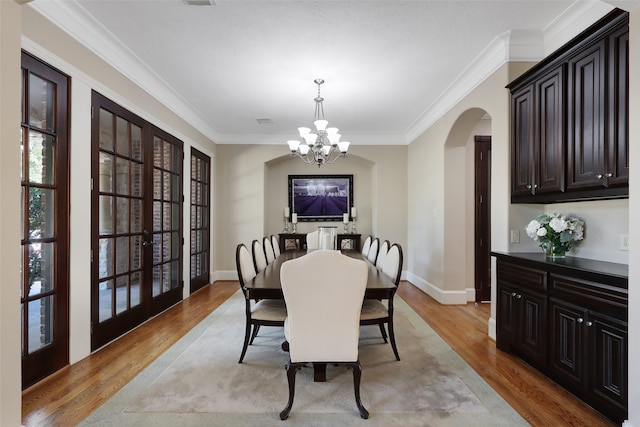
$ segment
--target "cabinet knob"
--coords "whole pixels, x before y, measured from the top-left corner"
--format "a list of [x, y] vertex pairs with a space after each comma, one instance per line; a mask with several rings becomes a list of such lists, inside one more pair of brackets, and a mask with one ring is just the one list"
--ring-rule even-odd
[[606, 177], [609, 178], [613, 176], [613, 173], [608, 173], [607, 172]]
[[589, 321], [586, 322], [587, 327], [591, 327], [593, 324], [593, 322]]
[[603, 177], [603, 175], [601, 174], [599, 174], [597, 175], [596, 176], [597, 179], [602, 179]]
[[517, 294], [514, 292], [510, 295], [513, 297], [516, 297]]
[[532, 187], [532, 186], [530, 183], [528, 186], [527, 184], [527, 189], [531, 189]]
[[538, 188], [538, 186], [539, 185], [535, 184], [533, 186], [534, 190], [536, 188]]
[[577, 319], [577, 323], [581, 323], [579, 324], [583, 323], [584, 319], [580, 317]]
[[520, 295], [519, 293], [517, 296], [517, 299], [521, 299], [522, 297], [521, 293]]

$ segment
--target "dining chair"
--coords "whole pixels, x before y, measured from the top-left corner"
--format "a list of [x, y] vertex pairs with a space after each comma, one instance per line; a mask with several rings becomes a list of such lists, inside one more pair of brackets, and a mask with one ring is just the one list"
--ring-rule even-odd
[[268, 265], [264, 249], [262, 244], [258, 239], [252, 241], [252, 255], [254, 264], [255, 272], [258, 273], [262, 272]]
[[317, 230], [306, 234], [306, 240], [307, 250], [314, 250], [319, 248], [319, 231]]
[[[378, 324], [385, 343], [387, 343], [387, 334], [383, 325], [386, 323], [388, 327], [391, 344], [396, 360], [400, 361], [395, 339], [393, 320], [393, 298], [395, 295], [395, 290], [392, 297], [388, 299], [386, 304], [379, 300], [373, 299], [368, 299], [364, 301], [360, 317], [360, 325], [373, 325]], [[403, 253], [400, 244], [393, 244], [390, 248], [385, 258], [381, 273], [387, 275], [394, 283], [397, 290], [401, 275], [403, 260]]]
[[364, 256], [365, 257], [367, 257], [369, 252], [372, 241], [372, 237], [370, 234], [365, 240], [363, 244], [361, 252]]
[[285, 323], [285, 336], [289, 349], [289, 361], [286, 366], [289, 391], [289, 397], [287, 405], [279, 415], [283, 421], [289, 416], [294, 399], [296, 371], [311, 362], [319, 363], [344, 364], [353, 371], [354, 387], [356, 403], [361, 417], [367, 419], [369, 414], [362, 404], [360, 398], [361, 366], [358, 359], [359, 315], [362, 306], [368, 275], [368, 266], [364, 261], [352, 258], [331, 250], [318, 250], [304, 256], [283, 263], [281, 269], [281, 285], [288, 311]]
[[275, 259], [275, 254], [273, 246], [270, 238], [268, 237], [264, 237], [263, 240], [264, 251], [265, 253], [267, 264], [271, 264]]
[[372, 240], [367, 256], [367, 258], [371, 263], [375, 265], [378, 253], [379, 245], [380, 243], [378, 238], [376, 238]]
[[[238, 279], [240, 283], [240, 287], [245, 297], [245, 313], [246, 321], [244, 342], [240, 358], [238, 363], [242, 363], [249, 344], [251, 344], [257, 333], [260, 326], [284, 326], [284, 321], [287, 315], [286, 307], [283, 300], [269, 299], [265, 299], [257, 301], [251, 300], [248, 295], [248, 291], [245, 284], [256, 276], [256, 272], [250, 255], [248, 250], [244, 244], [238, 244], [236, 251], [236, 260]], [[251, 330], [253, 327], [253, 334]]]
[[389, 240], [384, 240], [380, 246], [376, 260], [375, 264], [378, 270], [382, 270], [385, 258], [389, 249], [390, 244]]
[[281, 253], [278, 239], [275, 235], [271, 235], [271, 241], [275, 257], [277, 258]]

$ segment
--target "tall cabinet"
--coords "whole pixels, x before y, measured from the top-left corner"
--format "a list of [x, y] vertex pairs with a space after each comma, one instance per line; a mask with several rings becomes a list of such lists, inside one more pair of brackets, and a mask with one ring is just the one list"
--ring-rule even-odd
[[512, 203], [550, 203], [562, 201], [589, 200], [628, 197], [628, 13], [616, 9], [568, 43], [508, 85], [511, 95]]

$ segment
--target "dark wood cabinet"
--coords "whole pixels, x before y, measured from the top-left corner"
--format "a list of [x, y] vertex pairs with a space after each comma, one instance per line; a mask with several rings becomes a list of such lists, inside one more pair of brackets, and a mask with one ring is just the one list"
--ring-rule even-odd
[[628, 197], [628, 13], [616, 9], [591, 27], [508, 85], [511, 92], [512, 203], [549, 203], [568, 201]]
[[512, 196], [533, 196], [541, 194], [564, 192], [564, 173], [563, 169], [564, 159], [563, 141], [564, 137], [564, 96], [565, 66], [561, 65], [547, 71], [540, 78], [512, 94], [512, 115], [514, 122], [512, 129]]
[[563, 260], [548, 261], [543, 254], [516, 254], [492, 253], [497, 259], [496, 345], [500, 349], [517, 355], [614, 421], [621, 422], [627, 417], [628, 361], [628, 266], [570, 257]]
[[547, 298], [545, 294], [531, 290], [532, 287], [543, 291], [546, 287], [544, 270], [515, 268], [511, 264], [501, 263], [498, 267], [499, 276], [498, 291], [498, 300], [497, 324], [499, 329], [497, 344], [498, 348], [517, 354], [524, 360], [535, 366], [542, 366], [546, 364], [547, 350], [546, 334], [547, 326]]

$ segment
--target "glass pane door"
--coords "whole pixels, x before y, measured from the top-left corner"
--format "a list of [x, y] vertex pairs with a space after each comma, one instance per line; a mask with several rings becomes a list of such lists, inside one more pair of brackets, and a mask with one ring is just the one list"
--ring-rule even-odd
[[20, 138], [21, 152], [21, 213], [21, 293], [22, 359], [23, 388], [27, 387], [38, 380], [68, 364], [68, 217], [68, 85], [69, 78], [27, 54], [22, 54], [22, 118]]
[[181, 265], [182, 143], [113, 102], [93, 92], [92, 159], [93, 192], [92, 197], [92, 349], [96, 349], [132, 329], [147, 319], [182, 299]]
[[190, 224], [190, 291], [194, 292], [209, 283], [210, 259], [209, 245], [210, 239], [210, 228], [209, 224], [210, 212], [209, 200], [210, 190], [210, 157], [192, 147], [191, 155], [190, 215], [191, 219]]

